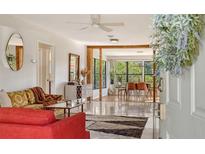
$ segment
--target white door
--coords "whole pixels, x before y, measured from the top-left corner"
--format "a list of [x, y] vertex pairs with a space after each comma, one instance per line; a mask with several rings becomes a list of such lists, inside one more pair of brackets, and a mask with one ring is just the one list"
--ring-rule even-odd
[[166, 103], [166, 116], [165, 120], [160, 120], [160, 137], [165, 138], [205, 138], [205, 101], [204, 97], [205, 93], [204, 94], [205, 88], [205, 68], [204, 70], [205, 62], [205, 39], [203, 39], [203, 44], [200, 45], [200, 53], [198, 58], [195, 64], [190, 69], [185, 71], [183, 75], [179, 77], [170, 76], [168, 73], [163, 75], [165, 79], [165, 89], [161, 95], [161, 102]]
[[38, 63], [38, 85], [43, 88], [43, 90], [47, 93], [49, 93], [49, 82], [51, 82], [51, 90], [54, 91], [54, 79], [55, 75], [54, 70], [54, 52], [53, 47], [49, 45], [41, 43], [39, 43], [39, 47], [38, 52], [39, 50], [38, 56], [39, 54]]

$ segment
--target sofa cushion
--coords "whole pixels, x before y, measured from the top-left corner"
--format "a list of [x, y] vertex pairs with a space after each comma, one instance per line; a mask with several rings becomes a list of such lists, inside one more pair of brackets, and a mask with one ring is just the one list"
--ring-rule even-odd
[[35, 97], [36, 103], [38, 103], [42, 101], [45, 101], [46, 100], [44, 91], [43, 90], [41, 87], [34, 87], [30, 89], [33, 91]]
[[19, 124], [36, 125], [46, 125], [48, 124], [56, 121], [56, 119], [54, 115], [54, 112], [49, 110], [37, 110], [33, 109], [19, 108], [0, 108], [0, 123], [12, 123]]
[[22, 107], [29, 104], [28, 101], [28, 99], [26, 93], [23, 91], [17, 91], [13, 92], [9, 92], [7, 93], [11, 100], [12, 106], [15, 107]]
[[10, 99], [7, 93], [5, 92], [7, 91], [1, 90], [0, 91], [0, 107], [12, 107], [12, 104]]
[[25, 90], [28, 100], [29, 105], [30, 104], [34, 104], [35, 102], [35, 97], [33, 91], [30, 89], [26, 89], [28, 90]]
[[24, 108], [37, 109], [43, 109], [44, 105], [43, 107], [43, 104], [30, 104], [23, 107]]

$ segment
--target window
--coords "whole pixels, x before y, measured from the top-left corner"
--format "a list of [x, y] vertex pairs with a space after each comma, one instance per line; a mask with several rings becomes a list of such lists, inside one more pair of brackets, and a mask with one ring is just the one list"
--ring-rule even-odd
[[[94, 59], [93, 70], [94, 74], [93, 72], [94, 78], [93, 77], [94, 81], [92, 82], [94, 82], [93, 86], [94, 84], [94, 89], [99, 89], [100, 72], [100, 60], [95, 58]], [[102, 84], [103, 88], [106, 88], [106, 61], [103, 60], [102, 63], [102, 74], [103, 82]]]
[[117, 84], [120, 83], [118, 84], [125, 85], [127, 81], [126, 73], [127, 71], [127, 66], [126, 62], [122, 61], [118, 61], [116, 62], [115, 63], [115, 67], [114, 65], [115, 69], [115, 77]]
[[[123, 86], [125, 86], [127, 82], [145, 82], [151, 85], [152, 87], [153, 83], [153, 62], [151, 61], [144, 61], [144, 67], [143, 65], [143, 61], [113, 61], [111, 64], [111, 72], [110, 76], [112, 84], [114, 83], [118, 87], [120, 83]], [[144, 79], [143, 76], [143, 68], [144, 70]]]
[[142, 73], [143, 71], [142, 62], [130, 61], [118, 61], [114, 62], [114, 65], [111, 65], [115, 67], [115, 78], [114, 78], [117, 85], [119, 85], [119, 83], [123, 86], [125, 86], [127, 82], [138, 82], [142, 81]]
[[142, 70], [143, 72], [142, 62], [129, 61], [128, 63], [127, 61], [128, 67], [128, 82], [141, 82], [142, 80]]

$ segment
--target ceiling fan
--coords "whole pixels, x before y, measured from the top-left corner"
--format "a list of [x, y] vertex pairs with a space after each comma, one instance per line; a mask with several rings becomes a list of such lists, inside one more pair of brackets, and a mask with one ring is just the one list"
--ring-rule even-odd
[[90, 15], [91, 22], [89, 23], [71, 22], [69, 21], [65, 23], [72, 24], [79, 24], [86, 25], [86, 26], [81, 28], [80, 30], [85, 30], [89, 28], [89, 27], [93, 27], [98, 28], [104, 31], [109, 32], [110, 32], [114, 30], [109, 27], [116, 26], [124, 26], [124, 23], [122, 22], [116, 22], [102, 23], [101, 20], [101, 15]]

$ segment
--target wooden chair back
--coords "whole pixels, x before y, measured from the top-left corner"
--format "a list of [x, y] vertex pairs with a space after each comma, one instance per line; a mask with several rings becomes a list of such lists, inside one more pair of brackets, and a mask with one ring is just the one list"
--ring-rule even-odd
[[131, 82], [127, 83], [127, 88], [128, 92], [130, 90], [135, 90], [136, 88], [135, 87], [135, 83]]
[[148, 90], [147, 86], [145, 82], [141, 82], [137, 83], [137, 90], [141, 90], [148, 91]]

